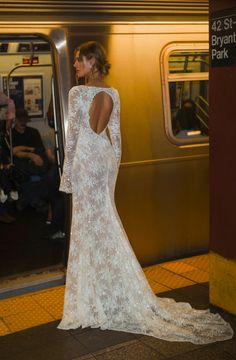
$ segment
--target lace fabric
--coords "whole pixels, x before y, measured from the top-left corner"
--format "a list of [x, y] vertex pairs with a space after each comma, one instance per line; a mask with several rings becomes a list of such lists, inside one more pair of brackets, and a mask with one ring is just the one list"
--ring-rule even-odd
[[[120, 129], [120, 104], [118, 92], [112, 88], [100, 88], [84, 86], [79, 86], [71, 89], [69, 96], [69, 124], [66, 142], [64, 167], [60, 190], [73, 194], [73, 210], [71, 232], [71, 239], [68, 263], [63, 317], [58, 327], [62, 329], [73, 329], [87, 326], [144, 334], [171, 341], [189, 341], [196, 344], [203, 344], [231, 338], [233, 334], [231, 327], [217, 314], [212, 314], [207, 310], [195, 310], [187, 303], [178, 303], [171, 299], [157, 298], [152, 291], [131, 247], [117, 212], [114, 201], [114, 194], [115, 186], [121, 154]], [[95, 95], [103, 90], [113, 98], [113, 108], [108, 125], [111, 143], [104, 129], [99, 135], [90, 128], [89, 117], [89, 110]]]

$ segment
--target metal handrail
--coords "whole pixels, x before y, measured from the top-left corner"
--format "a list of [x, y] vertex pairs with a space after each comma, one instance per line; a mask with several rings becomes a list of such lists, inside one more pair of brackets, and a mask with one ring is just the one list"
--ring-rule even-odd
[[[202, 112], [200, 113], [203, 113], [206, 118], [210, 118], [209, 117], [208, 111], [207, 113], [204, 108], [201, 106], [199, 102], [201, 101], [205, 104], [207, 108], [209, 108], [209, 104], [207, 100], [203, 97], [200, 95], [196, 97], [195, 103], [196, 107]], [[209, 125], [205, 122], [199, 114], [196, 114], [196, 115], [199, 120], [206, 128], [207, 129], [209, 129]]]
[[209, 129], [209, 127], [206, 123], [200, 116], [201, 115], [196, 114], [196, 115], [199, 120], [206, 128], [207, 129]]
[[208, 118], [209, 118], [209, 114], [204, 110], [202, 106], [196, 103], [195, 103], [197, 108], [200, 109], [203, 114]]
[[208, 108], [209, 107], [209, 103], [208, 102], [203, 96], [199, 95], [198, 95], [196, 99], [196, 101], [200, 100], [205, 103], [205, 106], [206, 104]]
[[55, 137], [56, 149], [57, 161], [58, 165], [58, 169], [60, 177], [62, 176], [62, 166], [60, 157], [58, 149], [59, 149], [58, 132], [58, 128], [56, 111], [55, 96], [54, 78], [52, 75], [51, 84], [52, 100], [53, 106], [54, 124]]

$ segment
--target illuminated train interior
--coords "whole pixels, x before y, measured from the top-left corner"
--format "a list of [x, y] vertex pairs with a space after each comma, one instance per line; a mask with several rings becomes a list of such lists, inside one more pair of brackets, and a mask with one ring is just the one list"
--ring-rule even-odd
[[[40, 269], [48, 269], [54, 267], [62, 267], [65, 250], [65, 201], [63, 195], [58, 191], [59, 177], [61, 173], [61, 154], [59, 148], [62, 141], [59, 137], [60, 132], [57, 127], [58, 115], [55, 109], [55, 89], [53, 77], [53, 62], [50, 44], [42, 39], [32, 37], [32, 39], [4, 42], [0, 46], [1, 51], [0, 60], [1, 64], [0, 91], [11, 96], [14, 101], [17, 115], [18, 108], [27, 110], [29, 117], [26, 126], [37, 130], [40, 135], [44, 148], [36, 150], [43, 152], [38, 155], [44, 160], [44, 165], [36, 167], [34, 161], [18, 161], [17, 154], [12, 154], [14, 167], [17, 171], [7, 173], [3, 179], [6, 190], [7, 201], [2, 193], [3, 210], [1, 214], [1, 261], [0, 270], [1, 276], [6, 277], [27, 273]], [[60, 226], [52, 228], [52, 201], [58, 207]], [[11, 177], [11, 183], [7, 183], [6, 177]], [[48, 188], [54, 194], [51, 200]], [[14, 133], [12, 138], [14, 150]]]

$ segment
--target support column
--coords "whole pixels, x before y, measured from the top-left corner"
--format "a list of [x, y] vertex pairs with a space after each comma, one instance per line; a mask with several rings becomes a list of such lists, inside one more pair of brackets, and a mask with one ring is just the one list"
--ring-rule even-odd
[[210, 0], [210, 56], [211, 60], [210, 75], [210, 194], [210, 302], [236, 315], [236, 7], [235, 0]]

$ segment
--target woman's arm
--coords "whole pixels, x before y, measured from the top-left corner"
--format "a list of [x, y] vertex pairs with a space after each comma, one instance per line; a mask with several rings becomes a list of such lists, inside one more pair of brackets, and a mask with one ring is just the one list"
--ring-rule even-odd
[[67, 193], [72, 193], [72, 185], [71, 180], [72, 170], [72, 166], [75, 153], [78, 135], [78, 131], [79, 127], [78, 126], [77, 109], [78, 95], [79, 97], [78, 91], [78, 87], [74, 87], [69, 91], [68, 108], [68, 127], [66, 137], [65, 151], [65, 155], [63, 169], [63, 173], [61, 179], [60, 187], [60, 191], [63, 191]]
[[121, 158], [121, 143], [120, 124], [120, 100], [118, 92], [114, 102], [113, 109], [109, 123], [108, 127], [112, 145], [114, 150], [117, 161], [118, 168], [119, 166]]

